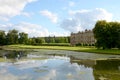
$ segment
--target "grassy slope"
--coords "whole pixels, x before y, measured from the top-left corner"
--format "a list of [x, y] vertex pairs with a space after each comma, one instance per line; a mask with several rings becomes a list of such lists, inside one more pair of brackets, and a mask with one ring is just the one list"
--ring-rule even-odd
[[69, 50], [74, 51], [85, 52], [96, 53], [100, 53], [113, 54], [120, 54], [120, 50], [116, 49], [106, 50], [97, 49], [93, 47], [78, 47], [64, 46], [39, 46], [25, 45], [10, 45], [8, 46], [4, 46], [4, 49], [47, 49], [60, 50]]

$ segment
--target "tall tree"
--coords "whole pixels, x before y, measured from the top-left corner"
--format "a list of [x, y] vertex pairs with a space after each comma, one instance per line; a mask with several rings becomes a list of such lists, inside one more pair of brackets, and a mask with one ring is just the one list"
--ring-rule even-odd
[[4, 45], [5, 43], [5, 38], [6, 34], [5, 36], [5, 31], [0, 30], [0, 45]]
[[96, 43], [96, 47], [98, 48], [102, 47], [103, 49], [107, 48], [111, 49], [109, 48], [113, 48], [118, 47], [119, 49], [120, 41], [120, 23], [116, 22], [107, 22], [103, 20], [104, 21], [98, 21], [95, 25], [94, 30], [93, 28], [94, 35], [97, 41]]
[[107, 21], [98, 21], [95, 25], [94, 30], [93, 28], [94, 35], [97, 40], [96, 45], [96, 47], [100, 48], [101, 46], [105, 46], [104, 41], [106, 40], [103, 38], [105, 33], [103, 32], [105, 32], [106, 22]]
[[14, 29], [13, 30], [9, 30], [9, 32], [7, 34], [6, 39], [9, 45], [10, 44], [17, 44], [18, 42], [18, 31]]
[[28, 42], [28, 34], [23, 32], [19, 33], [19, 43], [22, 44], [27, 44]]

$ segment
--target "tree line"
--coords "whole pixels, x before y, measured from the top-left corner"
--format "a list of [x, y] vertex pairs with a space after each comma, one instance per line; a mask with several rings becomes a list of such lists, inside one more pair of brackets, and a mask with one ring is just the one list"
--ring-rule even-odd
[[115, 48], [119, 48], [120, 50], [120, 23], [118, 22], [107, 22], [104, 20], [100, 20], [102, 21], [97, 21], [93, 30], [94, 35], [96, 39], [96, 47], [99, 48], [108, 49]]
[[19, 31], [14, 29], [13, 30], [9, 30], [7, 34], [5, 31], [1, 30], [0, 31], [0, 45], [5, 45], [18, 44], [22, 44], [35, 45], [39, 45], [45, 43], [69, 43], [70, 42], [70, 38], [68, 37], [54, 37], [56, 36], [50, 37], [52, 36], [46, 37], [35, 37], [29, 38], [27, 33], [23, 32], [18, 33], [20, 32]]

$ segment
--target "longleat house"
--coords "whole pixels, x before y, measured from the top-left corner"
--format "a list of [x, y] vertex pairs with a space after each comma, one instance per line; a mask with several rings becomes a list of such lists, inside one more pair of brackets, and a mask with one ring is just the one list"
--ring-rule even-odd
[[95, 40], [96, 41], [94, 37], [93, 31], [91, 30], [85, 30], [84, 32], [72, 33], [71, 32], [70, 41], [71, 45], [73, 46], [77, 44], [82, 44], [85, 45], [83, 44], [91, 45], [95, 44]]

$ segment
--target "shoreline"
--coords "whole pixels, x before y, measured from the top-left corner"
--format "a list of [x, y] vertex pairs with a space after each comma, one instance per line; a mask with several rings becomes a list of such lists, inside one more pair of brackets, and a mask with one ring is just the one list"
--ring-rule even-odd
[[94, 47], [79, 47], [65, 46], [40, 46], [26, 45], [7, 45], [5, 46], [4, 46], [0, 49], [3, 50], [1, 49], [6, 50], [18, 50], [31, 49], [31, 50], [34, 49], [42, 49], [55, 50], [66, 50], [71, 51], [84, 52], [92, 53], [101, 54], [107, 54], [120, 55], [120, 50], [118, 49], [105, 49], [107, 50], [98, 49]]

